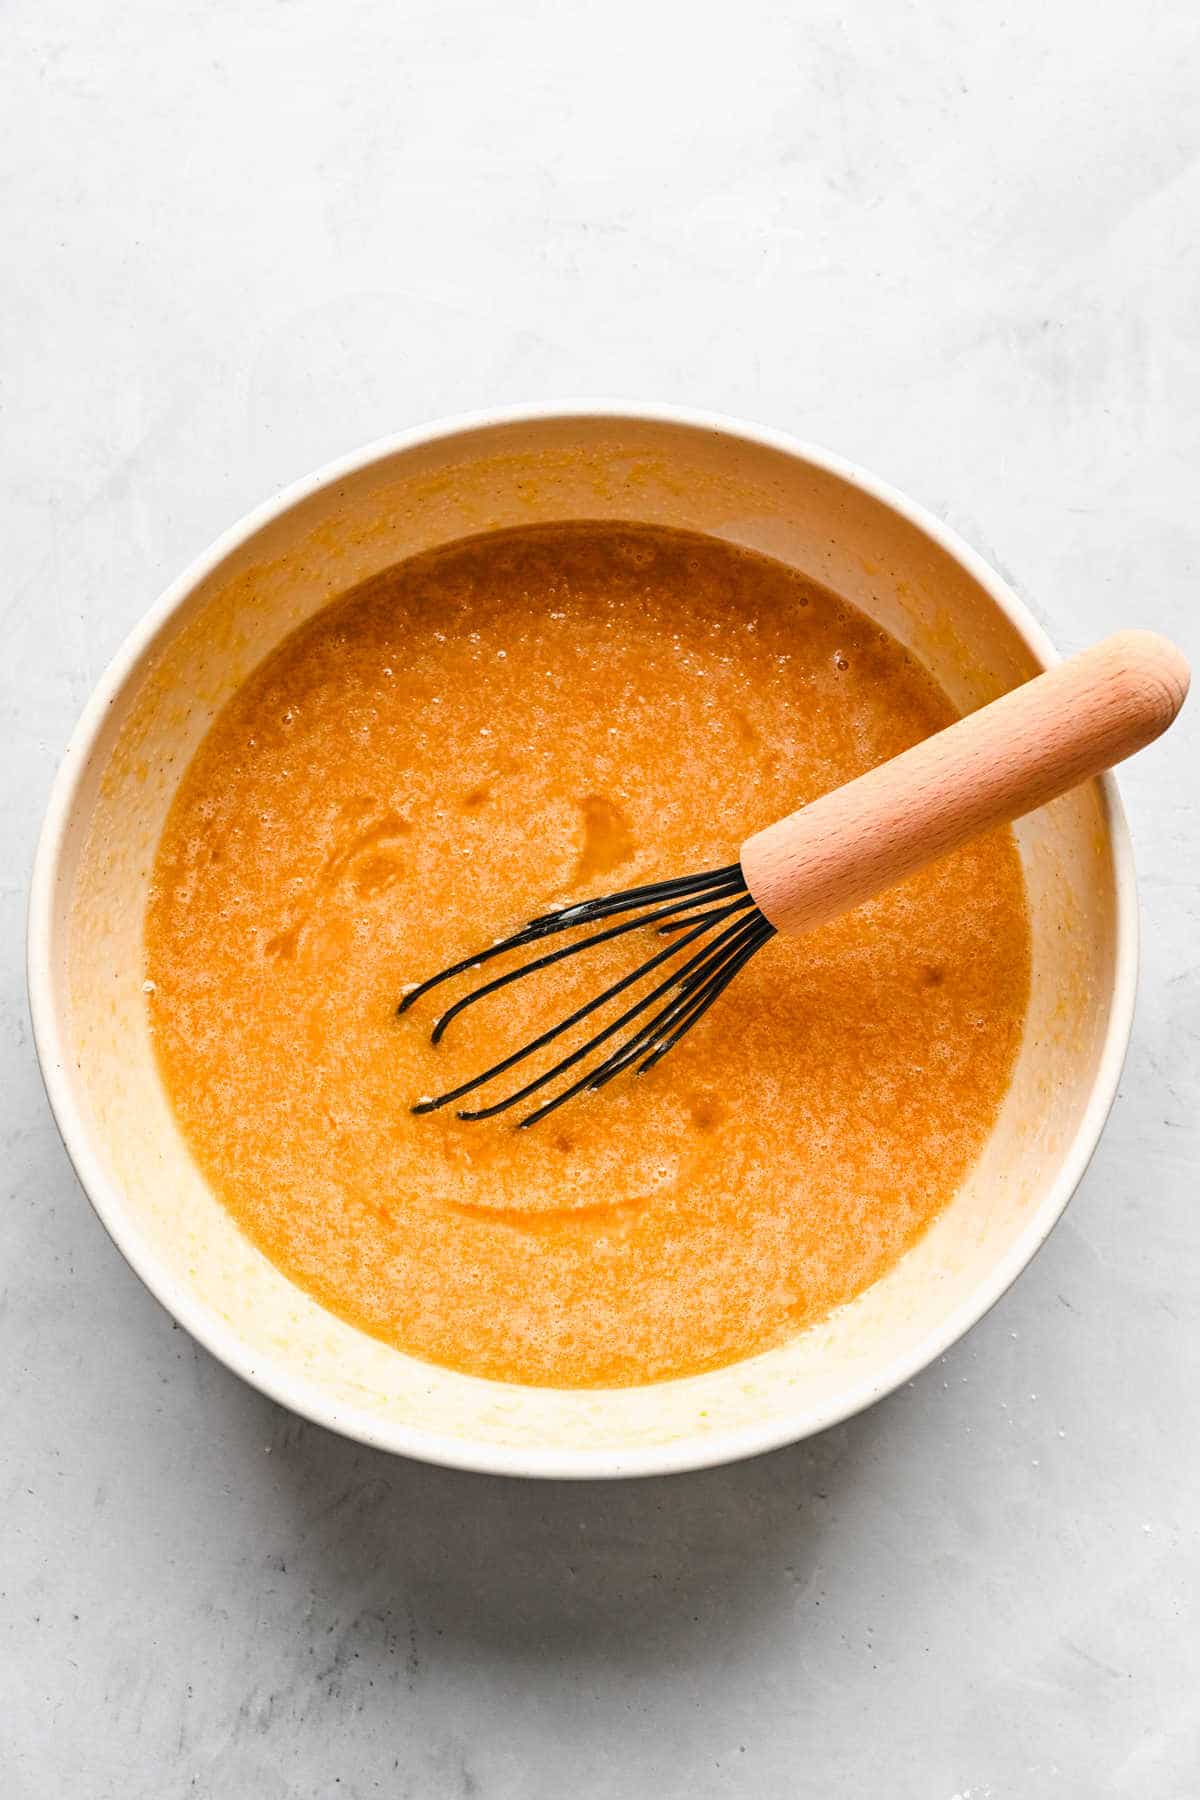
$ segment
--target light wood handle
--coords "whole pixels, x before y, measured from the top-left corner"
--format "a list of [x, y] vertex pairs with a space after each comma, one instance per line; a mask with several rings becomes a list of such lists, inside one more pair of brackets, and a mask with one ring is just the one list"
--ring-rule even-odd
[[853, 907], [977, 835], [1021, 816], [1129, 756], [1156, 738], [1175, 719], [1189, 688], [1187, 661], [1169, 641], [1151, 632], [1125, 631], [1070, 659], [749, 838], [740, 850], [743, 874], [757, 906], [780, 931], [799, 934]]

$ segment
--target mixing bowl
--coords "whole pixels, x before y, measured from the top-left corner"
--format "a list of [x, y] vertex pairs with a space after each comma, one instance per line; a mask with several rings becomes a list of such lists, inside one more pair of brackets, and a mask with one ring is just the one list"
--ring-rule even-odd
[[296, 1412], [374, 1446], [449, 1465], [522, 1475], [592, 1477], [664, 1473], [726, 1461], [795, 1440], [841, 1420], [908, 1380], [979, 1319], [1037, 1251], [1081, 1177], [1112, 1101], [1129, 1032], [1136, 976], [1136, 900], [1127, 832], [1112, 779], [1090, 784], [1028, 818], [1017, 828], [1033, 916], [1033, 978], [1029, 1016], [1010, 1090], [977, 1166], [925, 1237], [876, 1286], [779, 1349], [699, 1377], [616, 1391], [563, 1391], [498, 1384], [421, 1363], [339, 1321], [281, 1275], [243, 1235], [204, 1182], [181, 1139], [155, 1065], [143, 985], [143, 913], [156, 843], [178, 781], [215, 713], [284, 635], [345, 589], [410, 555], [482, 530], [568, 519], [631, 520], [700, 531], [781, 559], [843, 595], [913, 650], [963, 710], [981, 704], [1055, 660], [1054, 650], [1015, 595], [966, 545], [908, 500], [839, 458], [774, 433], [712, 416], [659, 407], [585, 405], [492, 412], [421, 428], [370, 447], [292, 487], [237, 525], [168, 590], [104, 675], [77, 728], [54, 786], [30, 895], [29, 978], [36, 1042], [52, 1107], [81, 1183], [123, 1256], [173, 1316], [231, 1369]]

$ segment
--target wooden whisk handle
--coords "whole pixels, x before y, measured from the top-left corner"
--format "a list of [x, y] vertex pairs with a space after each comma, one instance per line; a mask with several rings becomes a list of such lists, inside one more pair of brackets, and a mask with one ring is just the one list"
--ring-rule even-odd
[[862, 902], [977, 835], [1021, 816], [1142, 749], [1172, 723], [1188, 691], [1187, 660], [1168, 640], [1147, 631], [1125, 631], [1064, 662], [746, 840], [739, 855], [747, 887], [761, 911], [782, 933], [801, 933]]

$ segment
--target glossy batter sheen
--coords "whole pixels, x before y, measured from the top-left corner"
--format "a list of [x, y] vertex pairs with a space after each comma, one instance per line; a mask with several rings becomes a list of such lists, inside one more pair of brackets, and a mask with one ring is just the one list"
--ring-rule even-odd
[[285, 642], [219, 716], [182, 783], [159, 848], [146, 930], [153, 1030], [180, 1125], [202, 1169], [246, 1232], [285, 1273], [338, 1315], [420, 1357], [500, 1380], [560, 1386], [642, 1383], [710, 1368], [777, 1344], [881, 1276], [948, 1201], [986, 1138], [1009, 1079], [1025, 1011], [1031, 954], [1022, 876], [1012, 834], [1000, 831], [801, 942], [771, 941], [685, 1041], [644, 1078], [623, 1078], [526, 1132], [407, 1109], [482, 1068], [658, 945], [635, 934], [484, 1002], [430, 1048], [433, 999], [397, 1020], [402, 989], [557, 902], [730, 862], [746, 834], [949, 722], [953, 709], [918, 664], [860, 614], [778, 564], [690, 535], [591, 523], [485, 536], [397, 567], [334, 604]]

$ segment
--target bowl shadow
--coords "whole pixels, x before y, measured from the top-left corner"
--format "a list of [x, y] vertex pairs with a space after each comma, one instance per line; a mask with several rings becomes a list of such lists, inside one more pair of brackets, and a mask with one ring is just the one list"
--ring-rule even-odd
[[430, 1466], [359, 1445], [298, 1418], [256, 1394], [235, 1415], [256, 1441], [247, 1461], [271, 1492], [260, 1503], [271, 1512], [278, 1549], [264, 1565], [306, 1579], [320, 1613], [337, 1621], [337, 1657], [367, 1659], [396, 1673], [399, 1660], [412, 1680], [434, 1639], [439, 1649], [539, 1664], [564, 1655], [634, 1668], [668, 1659], [675, 1664], [730, 1651], [735, 1634], [770, 1632], [772, 1617], [795, 1622], [797, 1607], [821, 1605], [819, 1554], [822, 1536], [859, 1486], [889, 1402], [802, 1443], [740, 1463], [681, 1475], [621, 1481], [543, 1481], [471, 1474]]

